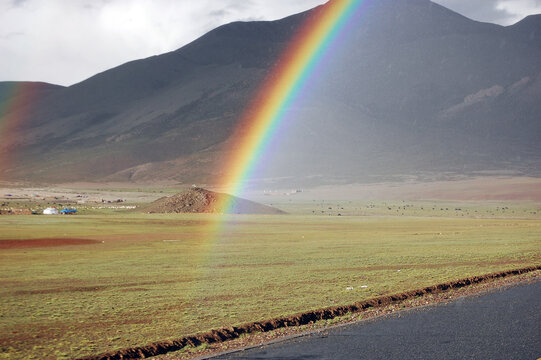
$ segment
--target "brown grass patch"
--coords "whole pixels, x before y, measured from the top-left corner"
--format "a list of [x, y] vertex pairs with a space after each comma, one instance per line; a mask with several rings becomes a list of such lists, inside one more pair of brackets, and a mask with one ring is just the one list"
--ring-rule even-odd
[[77, 287], [71, 286], [32, 290], [21, 290], [14, 293], [20, 295], [49, 294], [54, 294], [76, 292], [95, 292], [113, 289], [121, 289], [118, 291], [125, 292], [146, 291], [150, 289], [140, 287], [143, 286], [180, 283], [188, 282], [191, 280], [185, 279], [177, 279], [173, 280], [165, 280], [157, 282], [137, 282], [122, 284], [114, 284], [94, 286]]
[[105, 286], [91, 286], [87, 287], [82, 287], [54, 288], [50, 289], [28, 290], [22, 290], [14, 292], [18, 295], [23, 295], [46, 294], [53, 294], [69, 292], [93, 292], [106, 290], [109, 287]]
[[264, 263], [256, 264], [258, 263], [248, 264], [224, 264], [211, 267], [216, 269], [219, 268], [225, 269], [228, 268], [258, 268], [262, 267], [283, 266], [291, 266], [296, 264], [293, 262], [279, 262], [277, 263]]
[[136, 292], [143, 291], [147, 291], [150, 289], [144, 288], [128, 288], [120, 290], [122, 292]]
[[343, 271], [394, 271], [406, 269], [437, 269], [449, 267], [472, 266], [506, 265], [517, 264], [528, 264], [532, 261], [522, 260], [506, 260], [504, 261], [496, 261], [492, 262], [488, 261], [474, 262], [452, 262], [433, 264], [407, 264], [387, 265], [383, 265], [359, 267], [345, 267], [339, 268], [317, 269], [311, 270], [314, 272]]
[[204, 239], [207, 237], [209, 237], [204, 234], [196, 233], [141, 233], [137, 234], [130, 234], [108, 235], [99, 235], [94, 237], [97, 239], [102, 240], [106, 242], [148, 242], [170, 240], [193, 240]]
[[201, 300], [204, 302], [224, 301], [230, 301], [235, 300], [241, 298], [241, 296], [239, 295], [220, 295], [218, 296], [206, 297]]

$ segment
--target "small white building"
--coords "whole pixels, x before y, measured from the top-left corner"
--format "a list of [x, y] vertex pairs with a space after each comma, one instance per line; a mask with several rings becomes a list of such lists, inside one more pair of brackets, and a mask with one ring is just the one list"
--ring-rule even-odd
[[42, 213], [45, 215], [58, 215], [59, 213], [58, 209], [54, 208], [45, 208]]

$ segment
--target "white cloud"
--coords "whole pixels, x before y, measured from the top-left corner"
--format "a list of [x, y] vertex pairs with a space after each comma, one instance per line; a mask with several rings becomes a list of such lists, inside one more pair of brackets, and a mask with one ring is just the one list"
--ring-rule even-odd
[[128, 61], [174, 50], [194, 40], [217, 26], [233, 21], [259, 19], [272, 20], [305, 10], [325, 2], [327, 0], [300, 0], [293, 2], [286, 0], [243, 0], [70, 0], [0, 0], [0, 80], [23, 80], [44, 81], [66, 85], [75, 83], [95, 74]]
[[510, 25], [515, 23], [530, 14], [541, 13], [541, 0], [431, 0], [437, 3], [475, 20], [480, 21], [496, 23], [502, 25]]
[[[0, 0], [0, 80], [23, 80], [44, 81], [66, 85], [81, 81], [99, 72], [132, 60], [175, 50], [220, 25], [237, 20], [273, 20], [308, 9], [323, 3], [328, 0], [120, 0]], [[541, 12], [541, 0], [434, 0], [478, 20], [505, 23], [515, 22], [528, 14]]]
[[529, 14], [537, 14], [541, 13], [541, 0], [499, 0], [496, 5], [496, 9], [507, 12], [510, 15], [508, 25], [519, 21]]

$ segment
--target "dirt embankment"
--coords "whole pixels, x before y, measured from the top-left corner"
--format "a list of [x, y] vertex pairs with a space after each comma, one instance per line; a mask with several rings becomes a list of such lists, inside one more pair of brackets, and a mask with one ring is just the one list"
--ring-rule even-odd
[[242, 214], [283, 214], [284, 212], [278, 209], [268, 206], [222, 193], [218, 193], [200, 188], [193, 188], [170, 197], [161, 198], [141, 210], [148, 213], [219, 213]]
[[379, 297], [345, 306], [336, 306], [285, 317], [272, 319], [266, 321], [250, 323], [234, 327], [228, 327], [192, 336], [185, 337], [175, 340], [159, 342], [144, 346], [120, 350], [104, 354], [85, 357], [79, 360], [101, 360], [140, 359], [178, 351], [188, 346], [196, 347], [202, 344], [213, 344], [239, 338], [241, 335], [272, 331], [277, 329], [310, 324], [320, 320], [327, 320], [346, 315], [372, 309], [382, 308], [405, 301], [421, 297], [425, 295], [442, 293], [447, 291], [506, 277], [523, 274], [541, 269], [541, 265], [494, 273], [462, 279], [450, 282], [392, 295]]

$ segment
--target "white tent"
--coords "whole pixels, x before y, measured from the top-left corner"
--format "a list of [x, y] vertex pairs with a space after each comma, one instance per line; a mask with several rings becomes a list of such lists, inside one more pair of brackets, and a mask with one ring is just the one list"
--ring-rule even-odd
[[58, 215], [59, 213], [59, 211], [55, 208], [45, 208], [47, 209], [43, 210], [43, 214], [46, 215]]

